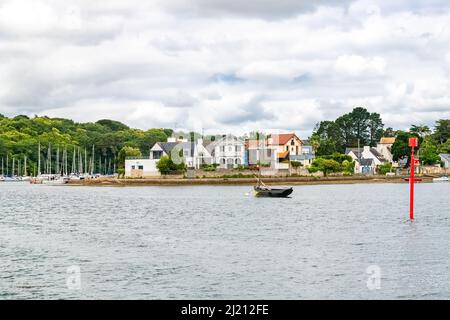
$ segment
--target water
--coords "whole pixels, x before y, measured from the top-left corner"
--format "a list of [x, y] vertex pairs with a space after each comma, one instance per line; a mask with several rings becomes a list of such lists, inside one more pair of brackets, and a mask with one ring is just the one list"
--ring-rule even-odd
[[[422, 298], [427, 299], [450, 298], [450, 184], [417, 184], [416, 222], [408, 222], [408, 184], [296, 186], [290, 199], [266, 199], [249, 196], [250, 186], [146, 187], [82, 187], [33, 185], [18, 183], [0, 183], [0, 299], [263, 299], [359, 298], [364, 299], [394, 298], [407, 299]], [[368, 290], [366, 268], [375, 264], [382, 271], [378, 290]], [[67, 267], [80, 267], [81, 290], [67, 287]]]

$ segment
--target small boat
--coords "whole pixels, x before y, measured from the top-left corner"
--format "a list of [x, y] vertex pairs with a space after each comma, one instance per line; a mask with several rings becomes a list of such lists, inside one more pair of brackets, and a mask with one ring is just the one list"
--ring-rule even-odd
[[273, 187], [265, 185], [259, 178], [256, 186], [254, 186], [255, 194], [256, 197], [287, 197], [293, 192], [293, 188], [291, 187]]
[[[414, 181], [415, 183], [422, 182], [422, 178], [414, 178]], [[405, 182], [409, 182], [410, 180], [410, 178], [405, 178], [403, 179]]]
[[448, 182], [449, 180], [448, 176], [444, 176], [437, 178], [433, 178], [433, 182]]

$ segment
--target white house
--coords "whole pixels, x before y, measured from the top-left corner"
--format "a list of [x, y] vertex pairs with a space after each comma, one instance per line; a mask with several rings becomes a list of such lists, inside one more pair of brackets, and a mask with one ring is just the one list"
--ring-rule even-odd
[[442, 164], [443, 162], [443, 167], [447, 169], [448, 168], [450, 168], [450, 154], [439, 154], [439, 155], [441, 159]]
[[223, 135], [222, 137], [208, 145], [206, 148], [210, 153], [213, 159], [213, 163], [218, 164], [220, 168], [235, 168], [239, 166], [245, 164], [245, 145], [244, 141], [232, 135]]
[[393, 157], [391, 150], [392, 146], [395, 142], [396, 138], [394, 137], [382, 137], [377, 145], [376, 150], [388, 161], [394, 164]]
[[213, 159], [210, 153], [204, 144], [203, 139], [199, 139], [195, 142], [190, 142], [185, 139], [168, 138], [168, 142], [157, 142], [150, 150], [150, 159], [159, 160], [163, 156], [170, 156], [173, 161], [183, 161], [187, 166], [189, 168], [199, 169], [204, 164], [213, 164]]
[[125, 177], [154, 177], [161, 176], [156, 166], [157, 160], [149, 159], [125, 159]]
[[377, 151], [377, 149], [369, 146], [364, 146], [363, 149], [353, 148], [346, 148], [346, 155], [349, 155], [355, 162], [355, 173], [372, 174], [376, 172], [376, 167], [386, 162], [387, 161], [380, 152]]

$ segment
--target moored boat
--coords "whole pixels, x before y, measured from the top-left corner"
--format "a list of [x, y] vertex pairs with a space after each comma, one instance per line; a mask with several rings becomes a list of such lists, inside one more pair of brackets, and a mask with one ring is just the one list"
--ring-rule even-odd
[[449, 180], [448, 176], [444, 176], [437, 178], [433, 178], [433, 182], [448, 182]]
[[255, 196], [260, 197], [288, 197], [293, 192], [293, 188], [291, 187], [277, 187], [259, 186], [255, 186], [254, 188], [255, 192]]
[[279, 186], [275, 187], [271, 186], [268, 186], [261, 181], [261, 179], [257, 178], [258, 181], [256, 186], [254, 186], [255, 196], [258, 197], [288, 197], [293, 192], [293, 188], [291, 187], [287, 187]]

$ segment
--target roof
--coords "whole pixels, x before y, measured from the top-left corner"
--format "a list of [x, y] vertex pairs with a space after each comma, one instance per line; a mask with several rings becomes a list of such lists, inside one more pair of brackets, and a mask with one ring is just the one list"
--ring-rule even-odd
[[383, 162], [387, 161], [386, 160], [383, 155], [376, 150], [376, 148], [370, 148], [371, 153], [380, 161]]
[[442, 159], [446, 161], [450, 162], [450, 154], [439, 154], [439, 155], [441, 158]]
[[301, 141], [295, 133], [290, 133], [286, 134], [277, 134], [271, 135], [272, 140], [272, 144], [277, 145], [284, 145], [289, 142], [289, 140], [295, 137]]
[[364, 158], [360, 160], [360, 165], [363, 166], [372, 166], [374, 162], [373, 159], [369, 158], [371, 159], [364, 159]]
[[192, 142], [159, 142], [155, 143], [158, 144], [162, 149], [165, 153], [169, 155], [171, 152], [176, 146], [184, 150], [189, 150], [191, 156], [193, 155], [194, 145], [194, 143]]
[[379, 143], [382, 144], [394, 144], [396, 139], [395, 137], [383, 137], [381, 138]]
[[277, 156], [279, 159], [283, 159], [287, 157], [289, 155], [289, 151], [283, 151], [285, 152], [278, 153]]

